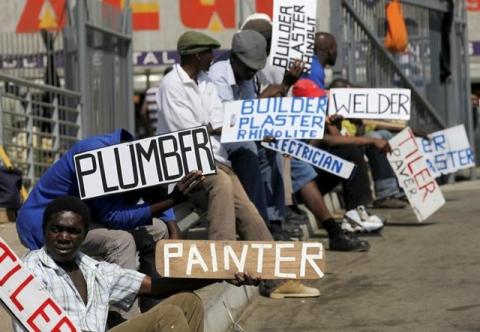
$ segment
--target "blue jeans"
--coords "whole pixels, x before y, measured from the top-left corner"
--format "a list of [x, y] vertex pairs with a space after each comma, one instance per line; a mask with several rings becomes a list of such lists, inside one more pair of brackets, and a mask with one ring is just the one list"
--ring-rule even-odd
[[[401, 192], [395, 174], [386, 157], [383, 153], [374, 148], [367, 148], [366, 152], [374, 181], [375, 193], [376, 198], [380, 199], [393, 196], [398, 194]], [[367, 136], [377, 138], [388, 140], [392, 138], [394, 134], [387, 130], [379, 130], [368, 133]]]
[[282, 158], [281, 154], [271, 150], [266, 149], [254, 142], [239, 142], [223, 144], [227, 151], [234, 170], [241, 182], [249, 198], [257, 208], [263, 219], [267, 222], [275, 220], [284, 220], [285, 214], [285, 198], [282, 169]]

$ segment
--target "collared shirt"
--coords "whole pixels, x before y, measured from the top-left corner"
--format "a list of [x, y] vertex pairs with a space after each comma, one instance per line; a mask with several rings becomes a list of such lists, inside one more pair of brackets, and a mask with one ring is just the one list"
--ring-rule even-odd
[[[61, 268], [54, 261], [47, 253], [45, 247], [41, 249], [29, 252], [23, 259], [24, 263], [31, 271], [44, 287], [63, 309], [68, 316], [82, 331], [93, 332], [105, 331], [109, 306], [110, 304], [127, 311], [131, 306], [137, 295], [145, 275], [133, 270], [124, 269], [117, 265], [104, 262], [99, 262], [82, 253], [78, 254], [75, 260], [85, 279], [87, 286], [87, 305], [83, 300], [68, 274]], [[23, 331], [18, 325], [14, 323], [16, 331]]]
[[[202, 72], [197, 79], [198, 83], [191, 79], [179, 64], [175, 64], [173, 68], [161, 81], [156, 95], [158, 110], [157, 134], [161, 134], [204, 125], [211, 123], [213, 128], [221, 127], [223, 123], [223, 108], [216, 88], [206, 74]], [[219, 136], [210, 136], [212, 147], [216, 160], [230, 166], [228, 159], [227, 152], [221, 144]]]
[[[130, 141], [134, 139], [130, 133], [123, 129], [119, 129], [113, 133], [95, 136], [79, 141], [45, 172], [30, 193], [26, 201], [19, 211], [16, 222], [17, 231], [23, 244], [32, 250], [40, 249], [44, 244], [42, 225], [43, 213], [46, 206], [55, 198], [65, 195], [79, 196], [78, 183], [76, 177], [75, 167], [73, 158], [75, 154], [117, 144], [123, 141]], [[107, 228], [127, 230], [152, 223], [152, 216], [149, 204], [135, 204], [136, 200], [131, 200], [133, 193], [121, 193], [110, 196], [90, 199], [85, 201], [90, 208], [93, 220], [102, 224]], [[165, 221], [175, 220], [174, 210], [170, 209], [162, 213], [161, 219]]]
[[255, 87], [253, 80], [247, 80], [237, 83], [234, 74], [233, 69], [229, 60], [222, 60], [213, 64], [210, 69], [208, 75], [215, 85], [216, 85], [220, 99], [224, 102], [229, 101], [249, 99], [253, 99], [257, 98]]

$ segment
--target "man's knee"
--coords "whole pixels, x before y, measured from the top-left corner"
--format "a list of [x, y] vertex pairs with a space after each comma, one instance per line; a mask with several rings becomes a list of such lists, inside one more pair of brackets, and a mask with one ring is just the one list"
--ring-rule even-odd
[[125, 231], [116, 231], [114, 238], [107, 242], [107, 254], [108, 256], [107, 261], [117, 264], [125, 268], [136, 269], [137, 253], [137, 249], [134, 238], [129, 232]]
[[216, 175], [215, 175], [209, 192], [209, 196], [213, 194], [216, 195], [232, 195], [232, 182], [229, 175], [223, 171], [219, 170], [218, 171]]

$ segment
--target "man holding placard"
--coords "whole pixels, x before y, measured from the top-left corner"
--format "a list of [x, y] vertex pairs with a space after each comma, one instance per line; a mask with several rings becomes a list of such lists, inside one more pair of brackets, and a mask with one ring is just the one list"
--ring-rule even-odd
[[[43, 288], [47, 290], [81, 331], [90, 331], [101, 332], [107, 330], [117, 332], [170, 331], [203, 331], [203, 304], [198, 296], [188, 291], [203, 287], [215, 281], [179, 279], [153, 279], [148, 275], [110, 263], [97, 261], [80, 252], [80, 248], [88, 233], [90, 220], [89, 208], [75, 196], [62, 196], [49, 203], [45, 209], [41, 227], [45, 237], [45, 245], [40, 249], [29, 252], [23, 259], [25, 264], [39, 280]], [[178, 294], [169, 297], [148, 311], [111, 329], [107, 324], [107, 315], [110, 304], [128, 310], [137, 296], [163, 298], [174, 293]], [[232, 283], [239, 285], [250, 285], [259, 283], [246, 273], [237, 273]], [[15, 331], [24, 331], [19, 326], [15, 324]], [[49, 320], [45, 312], [42, 319]]]
[[[145, 195], [142, 190], [89, 199], [87, 203], [91, 210], [94, 221], [91, 225], [91, 230], [82, 245], [82, 250], [86, 253], [130, 269], [137, 269], [137, 250], [139, 251], [140, 265], [140, 270], [150, 273], [154, 266], [154, 253], [155, 243], [160, 239], [169, 237], [180, 238], [180, 232], [176, 224], [174, 212], [170, 208], [183, 197], [182, 193], [189, 185], [202, 177], [201, 173], [192, 173], [189, 178], [188, 182], [176, 188], [170, 197], [162, 196], [160, 191], [156, 193], [155, 202], [136, 204]], [[47, 170], [37, 183], [19, 212], [16, 225], [18, 233], [22, 243], [31, 250], [39, 249], [45, 244], [41, 224], [41, 217], [47, 204], [56, 198], [65, 195], [80, 195], [79, 185], [76, 178], [74, 158], [76, 154], [134, 140], [133, 136], [124, 129], [119, 129], [113, 133], [91, 137], [78, 142]], [[141, 300], [140, 305], [142, 310], [147, 310], [151, 303]], [[94, 183], [95, 186], [102, 186], [102, 183]]]

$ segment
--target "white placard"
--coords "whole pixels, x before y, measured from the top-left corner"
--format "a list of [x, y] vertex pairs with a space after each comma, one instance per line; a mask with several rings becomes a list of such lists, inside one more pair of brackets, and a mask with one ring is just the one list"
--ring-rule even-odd
[[40, 282], [21, 261], [2, 238], [0, 238], [0, 299], [2, 303], [8, 310], [25, 329], [30, 332], [39, 331], [56, 331], [69, 332], [80, 331], [57, 303], [44, 288]]
[[285, 98], [276, 98], [248, 99], [224, 103], [224, 120], [222, 130], [221, 143], [248, 141], [259, 141], [264, 139], [264, 137], [269, 136], [279, 139], [318, 139], [323, 138], [326, 113], [328, 101], [327, 97], [314, 98], [302, 97], [289, 97]]
[[408, 89], [393, 89], [341, 88], [330, 90], [329, 103], [329, 107], [328, 111], [330, 115], [335, 114], [339, 114], [346, 118], [377, 119], [409, 120], [411, 112], [411, 91]]
[[426, 158], [427, 163], [433, 176], [438, 177], [443, 174], [447, 174], [475, 166], [475, 158], [474, 153], [470, 146], [464, 125], [463, 124], [429, 134], [429, 139], [421, 138], [417, 138], [417, 142], [420, 147], [422, 152]]
[[351, 174], [355, 167], [355, 164], [334, 155], [330, 153], [297, 140], [277, 140], [276, 142], [262, 143], [262, 145], [268, 148], [291, 156], [298, 159], [306, 162], [316, 167], [333, 174], [346, 179], [350, 178]]
[[134, 190], [141, 188], [163, 184], [177, 182], [189, 172], [193, 170], [201, 170], [204, 175], [216, 174], [214, 157], [207, 129], [203, 126], [125, 143], [80, 153], [74, 156], [74, 160], [79, 190], [80, 198], [85, 199]]
[[399, 185], [404, 191], [417, 217], [420, 222], [426, 219], [441, 207], [445, 202], [443, 195], [440, 188], [434, 178], [431, 174], [423, 155], [410, 128], [408, 127], [388, 141], [393, 151], [387, 157], [398, 179]]
[[310, 73], [312, 59], [314, 52], [314, 48], [316, 24], [316, 12], [317, 0], [274, 0], [273, 13], [272, 42], [269, 60], [270, 59], [272, 65], [288, 69], [294, 59], [302, 60], [305, 64], [305, 71]]

